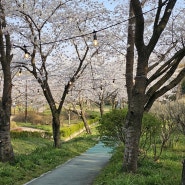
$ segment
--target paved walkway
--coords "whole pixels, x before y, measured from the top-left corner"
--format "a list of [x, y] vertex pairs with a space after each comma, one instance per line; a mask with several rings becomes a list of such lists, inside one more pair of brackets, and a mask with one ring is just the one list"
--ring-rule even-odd
[[98, 143], [98, 144], [88, 150], [84, 153], [79, 156], [78, 156], [58, 167], [52, 171], [45, 174], [44, 174], [38, 178], [31, 181], [23, 185], [92, 185], [94, 179], [98, 174], [103, 167], [107, 164], [111, 156], [110, 152], [111, 150], [110, 148], [104, 147], [103, 143]]

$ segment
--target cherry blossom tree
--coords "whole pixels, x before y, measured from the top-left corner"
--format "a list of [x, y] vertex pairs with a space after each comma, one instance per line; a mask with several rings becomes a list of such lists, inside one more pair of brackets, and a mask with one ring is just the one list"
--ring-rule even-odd
[[[52, 116], [52, 123], [54, 144], [55, 148], [60, 146], [60, 122], [59, 118], [66, 96], [77, 80], [82, 74], [88, 66], [91, 59], [94, 55], [95, 50], [92, 44], [93, 36], [95, 33], [92, 28], [94, 23], [98, 23], [99, 19], [103, 19], [106, 12], [102, 6], [96, 2], [84, 1], [72, 1], [68, 0], [64, 2], [56, 1], [25, 1], [13, 1], [11, 9], [13, 13], [11, 18], [15, 21], [11, 25], [14, 30], [14, 38], [15, 42], [14, 45], [16, 52], [20, 49], [25, 52], [25, 54], [29, 55], [29, 59], [20, 60], [19, 62], [15, 62], [15, 67], [22, 67], [31, 73], [38, 82], [47, 101], [51, 110]], [[56, 88], [60, 93], [57, 98], [54, 96]]]
[[92, 102], [99, 108], [101, 117], [104, 113], [104, 110], [105, 102], [110, 100], [110, 99], [114, 97], [114, 98], [119, 100], [123, 98], [125, 94], [124, 92], [125, 90], [125, 85], [124, 83], [125, 79], [123, 75], [124, 75], [122, 61], [119, 56], [114, 55], [114, 57], [113, 58], [111, 54], [109, 55], [105, 55], [104, 57], [104, 52], [106, 53], [106, 51], [113, 52], [111, 47], [111, 50], [108, 46], [105, 51], [100, 49], [99, 52], [94, 60], [91, 64], [92, 64], [91, 72], [90, 76], [86, 78], [88, 79], [89, 77], [90, 89], [88, 99]]
[[[127, 63], [126, 79], [133, 82], [127, 86], [127, 92], [129, 93], [128, 110], [125, 126], [125, 143], [123, 169], [129, 172], [136, 172], [139, 148], [139, 142], [140, 138], [143, 114], [145, 111], [149, 111], [155, 100], [173, 88], [182, 80], [185, 75], [185, 69], [183, 68], [177, 72], [178, 65], [179, 65], [185, 55], [185, 49], [182, 36], [179, 41], [178, 34], [174, 34], [176, 30], [170, 28], [169, 24], [174, 23], [173, 21], [178, 21], [179, 12], [176, 12], [177, 8], [175, 8], [176, 0], [168, 0], [164, 1], [160, 0], [155, 2], [147, 1], [144, 5], [138, 0], [130, 0], [135, 19], [134, 34], [134, 43], [137, 51], [135, 55], [136, 61], [136, 68], [134, 68], [134, 64], [128, 59]], [[144, 11], [149, 8], [152, 10], [145, 15]], [[172, 10], [175, 16], [176, 14], [176, 19], [170, 19], [172, 16]], [[128, 69], [128, 65], [132, 65], [130, 69]], [[181, 27], [181, 25], [175, 28]]]

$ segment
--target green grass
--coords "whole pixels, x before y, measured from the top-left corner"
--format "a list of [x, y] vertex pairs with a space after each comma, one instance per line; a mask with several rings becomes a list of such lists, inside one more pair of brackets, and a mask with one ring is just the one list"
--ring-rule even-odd
[[[182, 165], [182, 161], [184, 157], [185, 159], [185, 147], [184, 142], [180, 142], [182, 143], [178, 143], [178, 145], [173, 148], [164, 150], [164, 151], [161, 157], [158, 161], [154, 161], [151, 155], [139, 161], [138, 168], [138, 170], [136, 174], [132, 174], [123, 172], [122, 168], [123, 154], [123, 147], [121, 147], [117, 148], [111, 159], [109, 164], [102, 171], [100, 175], [98, 176], [93, 185], [180, 185], [181, 177]], [[183, 135], [183, 139], [185, 139], [184, 137]]]
[[15, 154], [15, 161], [12, 163], [0, 163], [0, 184], [5, 185], [19, 185], [23, 184], [36, 177], [37, 177], [61, 164], [85, 151], [90, 147], [92, 147], [97, 141], [96, 136], [90, 136], [85, 134], [82, 136], [74, 139], [68, 142], [63, 143], [60, 149], [53, 148], [53, 141], [48, 139], [38, 138], [40, 137], [34, 137], [16, 138], [12, 139], [12, 142]]

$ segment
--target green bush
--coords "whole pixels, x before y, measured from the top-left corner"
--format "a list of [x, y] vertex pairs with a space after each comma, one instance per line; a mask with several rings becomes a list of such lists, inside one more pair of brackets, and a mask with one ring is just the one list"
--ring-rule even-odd
[[[101, 141], [108, 145], [115, 145], [119, 143], [124, 143], [124, 128], [125, 118], [127, 113], [127, 109], [115, 109], [110, 112], [105, 114], [104, 114], [102, 118], [99, 123], [98, 130], [100, 134]], [[154, 141], [156, 145], [156, 142], [160, 143], [161, 141], [161, 130], [163, 125], [162, 124], [161, 120], [154, 116], [153, 114], [149, 113], [145, 113], [142, 122], [143, 122], [142, 126], [142, 130], [141, 147], [143, 149], [149, 145], [152, 145]]]
[[23, 138], [34, 137], [41, 138], [39, 137], [46, 138], [50, 138], [52, 137], [52, 133], [48, 132], [33, 132], [25, 131], [13, 130], [9, 133], [11, 134], [11, 138]]
[[89, 125], [99, 122], [99, 118], [100, 120], [99, 116], [97, 117], [96, 117], [92, 119], [88, 120], [88, 123]]
[[72, 133], [70, 129], [70, 127], [64, 127], [62, 128], [61, 129], [61, 136], [65, 138], [65, 137], [69, 137]]
[[80, 122], [80, 123], [69, 125], [71, 126], [66, 127], [62, 127], [61, 130], [61, 136], [64, 137], [69, 137], [74, 133], [79, 131], [84, 128], [84, 126], [83, 122]]
[[150, 132], [153, 136], [155, 136], [159, 135], [159, 134], [161, 131], [162, 121], [154, 115], [151, 113], [145, 113], [142, 120], [142, 133]]
[[163, 125], [161, 120], [151, 113], [144, 113], [142, 121], [142, 126], [140, 142], [140, 155], [146, 156], [149, 149], [152, 149], [153, 151], [153, 155], [156, 160], [158, 149], [162, 152], [162, 150], [160, 150], [160, 148], [162, 140], [161, 134], [162, 132], [162, 125]]
[[100, 113], [99, 112], [91, 111], [87, 111], [87, 118], [90, 119], [96, 119], [100, 117]]
[[11, 138], [20, 138], [35, 137], [42, 137], [42, 134], [44, 133], [38, 132], [33, 132], [23, 131], [19, 131], [13, 130], [15, 131], [11, 131]]
[[124, 124], [127, 111], [127, 109], [115, 109], [110, 112], [105, 114], [104, 114], [102, 118], [99, 123], [98, 130], [100, 134], [101, 141], [103, 142], [107, 145], [112, 145], [110, 146], [117, 144], [121, 142], [124, 142], [124, 133], [123, 128], [124, 130]]
[[[76, 132], [77, 132], [83, 129], [84, 128], [84, 124], [83, 122], [79, 122], [79, 123], [68, 125], [70, 126], [65, 126], [61, 128], [61, 136], [65, 138], [65, 137], [69, 137]], [[99, 117], [97, 117], [94, 119], [88, 120], [88, 124], [90, 125], [97, 122], [98, 120], [99, 122]]]

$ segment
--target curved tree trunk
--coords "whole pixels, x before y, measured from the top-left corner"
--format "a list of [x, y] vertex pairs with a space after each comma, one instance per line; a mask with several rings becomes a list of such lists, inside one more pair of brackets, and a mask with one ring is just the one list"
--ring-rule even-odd
[[87, 134], [91, 134], [91, 130], [85, 116], [83, 110], [81, 113], [81, 117], [83, 121], [85, 129], [86, 129]]

